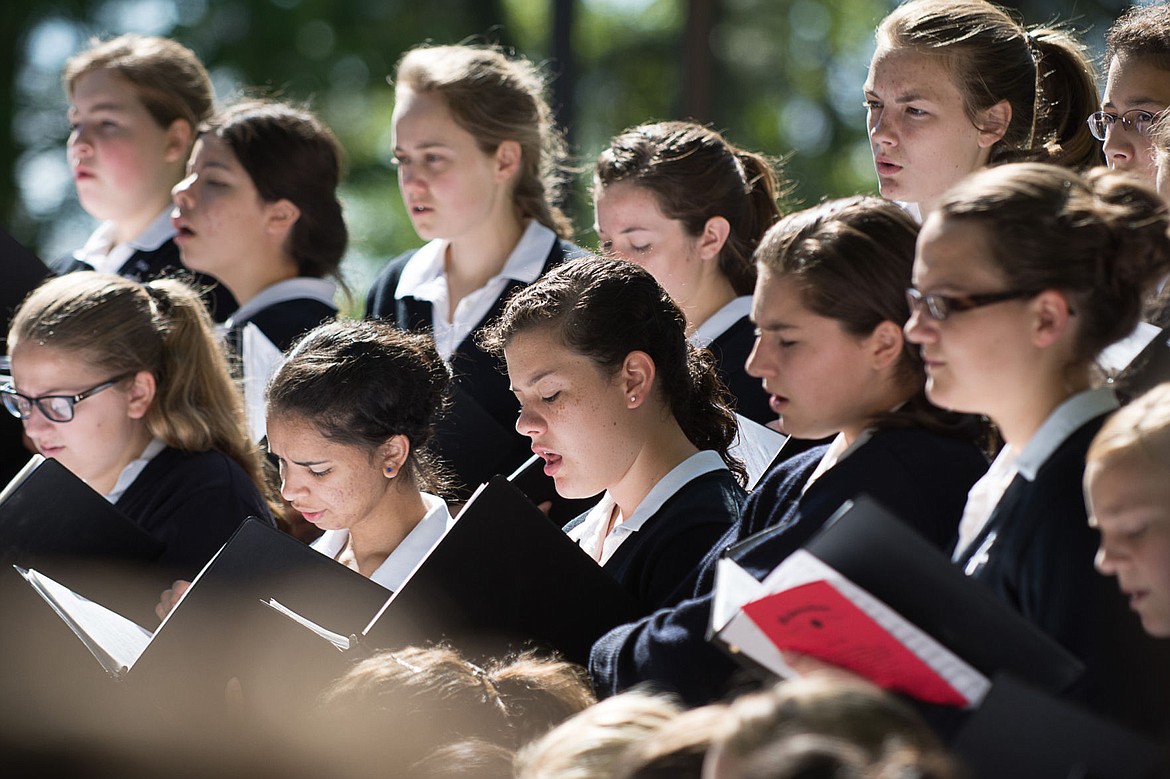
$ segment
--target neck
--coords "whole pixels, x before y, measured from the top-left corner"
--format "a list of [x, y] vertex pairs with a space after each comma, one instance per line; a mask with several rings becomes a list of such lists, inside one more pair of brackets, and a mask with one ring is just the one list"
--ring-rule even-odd
[[395, 485], [389, 485], [386, 494], [377, 511], [369, 515], [362, 521], [349, 528], [349, 542], [360, 573], [369, 578], [422, 520], [428, 510], [419, 491], [413, 485], [403, 489]]
[[729, 280], [722, 273], [717, 273], [702, 285], [695, 295], [690, 297], [687, 301], [678, 301], [686, 317], [686, 336], [690, 336], [702, 325], [737, 296]]
[[482, 287], [493, 277], [499, 274], [522, 236], [526, 226], [517, 217], [486, 220], [484, 227], [471, 235], [450, 240], [444, 257], [444, 268], [452, 294], [452, 308], [463, 296]]
[[1039, 428], [1060, 405], [1074, 395], [1089, 388], [1091, 384], [1087, 374], [1076, 381], [1050, 381], [1044, 382], [1024, 392], [1013, 393], [1016, 402], [999, 411], [988, 413], [999, 429], [1004, 440], [1018, 452], [1024, 448]]
[[171, 204], [171, 199], [168, 191], [165, 197], [156, 198], [144, 205], [134, 214], [124, 218], [112, 220], [114, 227], [114, 237], [115, 245], [125, 243], [139, 237]]
[[639, 411], [642, 417], [640, 426], [644, 432], [644, 439], [630, 467], [617, 484], [611, 485], [606, 489], [617, 505], [623, 520], [631, 516], [653, 487], [672, 470], [700, 450], [686, 437], [674, 416], [660, 408], [653, 408], [651, 404], [645, 404]]
[[136, 425], [134, 432], [119, 445], [117, 451], [117, 456], [113, 458], [109, 466], [100, 472], [86, 476], [83, 480], [92, 488], [101, 494], [105, 495], [113, 491], [122, 472], [129, 464], [140, 457], [147, 446], [153, 438], [145, 424]]
[[298, 277], [298, 270], [291, 258], [280, 255], [264, 261], [240, 264], [217, 277], [232, 294], [241, 306], [269, 287], [283, 281]]

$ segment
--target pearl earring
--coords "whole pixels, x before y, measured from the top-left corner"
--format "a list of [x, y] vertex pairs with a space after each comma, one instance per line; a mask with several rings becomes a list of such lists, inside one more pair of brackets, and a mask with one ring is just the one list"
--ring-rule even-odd
[[637, 396], [635, 395], [631, 395], [630, 398], [630, 402], [634, 404], [637, 400]]

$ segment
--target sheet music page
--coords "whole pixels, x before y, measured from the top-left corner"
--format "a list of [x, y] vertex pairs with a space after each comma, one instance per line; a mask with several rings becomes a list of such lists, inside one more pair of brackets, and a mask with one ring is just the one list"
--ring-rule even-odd
[[346, 651], [352, 647], [352, 643], [349, 637], [336, 633], [325, 628], [297, 613], [272, 598], [260, 602], [289, 619], [299, 624], [333, 645], [340, 651]]
[[38, 571], [16, 568], [22, 575], [68, 625], [110, 673], [118, 675], [131, 668], [145, 650], [153, 636], [151, 632], [111, 610], [85, 598]]
[[736, 413], [738, 432], [729, 450], [730, 454], [743, 462], [747, 472], [749, 489], [755, 486], [779, 451], [786, 438], [783, 434]]
[[0, 504], [8, 499], [45, 459], [42, 455], [36, 454], [26, 464], [0, 492]]

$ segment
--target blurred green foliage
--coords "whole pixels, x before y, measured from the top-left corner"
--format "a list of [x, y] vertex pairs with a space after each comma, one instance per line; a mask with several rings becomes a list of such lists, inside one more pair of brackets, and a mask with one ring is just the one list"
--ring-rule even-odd
[[[10, 0], [0, 22], [5, 54], [0, 56], [0, 82], [8, 85], [9, 100], [0, 104], [0, 212], [13, 233], [47, 257], [80, 245], [93, 223], [78, 207], [64, 164], [65, 104], [59, 81], [60, 64], [92, 35], [107, 36], [129, 31], [171, 35], [193, 48], [207, 62], [222, 101], [242, 91], [259, 91], [309, 102], [335, 130], [347, 152], [348, 174], [343, 192], [353, 240], [345, 271], [359, 296], [381, 261], [419, 243], [402, 208], [389, 158], [392, 91], [386, 80], [401, 52], [421, 41], [491, 40], [514, 48], [559, 74], [565, 64], [552, 58], [552, 0], [165, 0]], [[795, 189], [793, 204], [874, 189], [860, 97], [876, 22], [893, 6], [890, 0], [704, 0], [713, 9], [713, 24], [701, 32], [710, 52], [687, 50], [683, 33], [692, 7], [703, 0], [577, 0], [573, 3], [571, 141], [581, 171], [570, 207], [582, 244], [593, 245], [587, 178], [593, 157], [616, 131], [652, 119], [681, 118], [690, 84], [685, 78], [687, 58], [711, 59], [710, 116], [691, 117], [710, 123], [739, 145], [782, 158]], [[1025, 21], [1071, 20], [1095, 49], [1121, 2], [1036, 0], [1020, 8]]]

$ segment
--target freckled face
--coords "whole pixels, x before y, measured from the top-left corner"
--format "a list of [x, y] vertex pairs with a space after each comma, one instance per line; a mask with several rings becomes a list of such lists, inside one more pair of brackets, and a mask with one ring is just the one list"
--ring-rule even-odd
[[282, 496], [309, 521], [323, 530], [351, 529], [366, 522], [376, 521], [382, 503], [390, 494], [393, 482], [385, 477], [382, 465], [377, 456], [360, 447], [342, 443], [325, 437], [310, 421], [294, 415], [275, 414], [267, 417], [267, 433], [270, 452], [278, 458]]
[[867, 110], [867, 126], [881, 195], [889, 199], [918, 204], [924, 213], [930, 211], [943, 193], [964, 177], [987, 163], [990, 153], [981, 143], [981, 134], [965, 110], [962, 96], [950, 73], [939, 58], [909, 50], [882, 47], [874, 54], [864, 90]]
[[1103, 461], [1092, 461], [1085, 470], [1085, 490], [1091, 516], [1090, 520], [1100, 531], [1101, 539], [1096, 561], [1097, 568], [1103, 575], [1116, 577], [1121, 590], [1128, 597], [1130, 606], [1141, 618], [1145, 630], [1153, 636], [1170, 637], [1170, 483], [1162, 463], [1154, 464], [1146, 457], [1134, 454], [1121, 454]]
[[631, 439], [625, 426], [629, 412], [619, 377], [611, 377], [590, 359], [571, 351], [550, 332], [537, 328], [517, 333], [506, 346], [505, 355], [511, 385], [522, 406], [515, 428], [532, 439], [532, 450], [546, 460], [545, 472], [554, 479], [558, 493], [564, 497], [581, 498], [593, 496], [619, 482], [634, 461], [640, 442]]
[[628, 181], [619, 181], [604, 187], [595, 184], [594, 193], [596, 228], [603, 253], [624, 259], [642, 267], [652, 274], [674, 300], [684, 307], [697, 291], [701, 280], [703, 265], [698, 252], [699, 237], [688, 234], [681, 220], [668, 218], [662, 211], [653, 192]]

